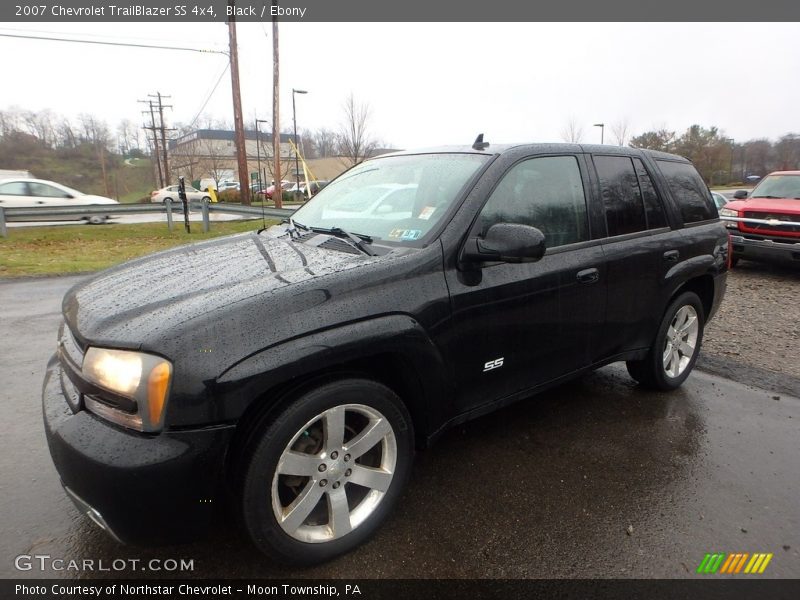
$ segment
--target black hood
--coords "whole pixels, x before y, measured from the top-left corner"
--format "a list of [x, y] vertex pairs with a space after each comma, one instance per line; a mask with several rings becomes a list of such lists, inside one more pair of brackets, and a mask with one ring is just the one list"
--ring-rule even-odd
[[[287, 236], [276, 238], [265, 234], [248, 233], [209, 241], [173, 249], [129, 262], [103, 272], [71, 289], [64, 298], [63, 309], [66, 320], [79, 342], [130, 348], [139, 348], [164, 336], [177, 325], [219, 309], [252, 299], [265, 300], [275, 292], [337, 272], [341, 272], [380, 260], [360, 253], [343, 241], [321, 235], [323, 243], [315, 245], [290, 241]], [[345, 251], [326, 249], [325, 245], [340, 244]]]

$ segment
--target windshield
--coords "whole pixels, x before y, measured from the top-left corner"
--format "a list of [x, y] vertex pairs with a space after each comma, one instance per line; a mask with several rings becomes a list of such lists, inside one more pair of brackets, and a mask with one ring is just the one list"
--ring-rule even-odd
[[800, 175], [768, 175], [754, 190], [749, 197], [753, 198], [787, 198], [800, 199]]
[[462, 189], [479, 167], [486, 162], [489, 156], [473, 154], [429, 154], [420, 155], [396, 156], [371, 160], [356, 166], [328, 185], [293, 215], [293, 220], [304, 226], [323, 229], [340, 228], [356, 234], [368, 236], [375, 240], [394, 242], [421, 241], [432, 230], [456, 199]]

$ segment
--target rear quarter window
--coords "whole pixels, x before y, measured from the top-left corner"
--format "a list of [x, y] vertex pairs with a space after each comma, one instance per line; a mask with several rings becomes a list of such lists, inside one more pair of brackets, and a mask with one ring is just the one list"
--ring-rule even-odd
[[717, 218], [718, 214], [712, 198], [705, 183], [691, 164], [669, 161], [657, 160], [658, 165], [665, 178], [675, 200], [680, 210], [684, 223], [693, 223]]

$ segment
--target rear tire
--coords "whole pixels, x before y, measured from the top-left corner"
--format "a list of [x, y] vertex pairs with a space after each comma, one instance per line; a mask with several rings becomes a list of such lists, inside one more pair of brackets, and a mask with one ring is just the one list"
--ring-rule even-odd
[[731, 259], [730, 266], [731, 268], [735, 268], [738, 264], [740, 259], [740, 257], [732, 257]]
[[288, 564], [309, 565], [329, 560], [358, 546], [371, 536], [387, 516], [398, 499], [409, 475], [413, 457], [413, 431], [410, 417], [401, 400], [387, 387], [367, 379], [347, 379], [322, 385], [300, 396], [273, 420], [265, 425], [246, 456], [241, 485], [241, 511], [244, 527], [257, 547], [272, 559]]
[[692, 371], [701, 346], [705, 320], [703, 307], [699, 297], [693, 292], [684, 292], [671, 302], [665, 313], [652, 346], [644, 359], [635, 361], [627, 361], [626, 365], [630, 375], [644, 387], [666, 391], [675, 389], [681, 385]]

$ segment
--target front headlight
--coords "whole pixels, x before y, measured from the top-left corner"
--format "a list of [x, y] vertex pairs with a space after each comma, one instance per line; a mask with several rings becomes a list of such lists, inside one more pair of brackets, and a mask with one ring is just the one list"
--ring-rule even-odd
[[172, 371], [172, 364], [162, 357], [138, 352], [91, 347], [87, 351], [83, 359], [82, 372], [86, 380], [105, 390], [130, 402], [123, 406], [112, 401], [105, 402], [90, 395], [85, 396], [86, 407], [92, 412], [112, 422], [144, 432], [158, 432], [163, 426], [167, 397], [171, 381]]
[[722, 217], [738, 217], [738, 212], [735, 210], [723, 208], [722, 207], [719, 211], [719, 215]]

